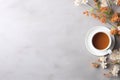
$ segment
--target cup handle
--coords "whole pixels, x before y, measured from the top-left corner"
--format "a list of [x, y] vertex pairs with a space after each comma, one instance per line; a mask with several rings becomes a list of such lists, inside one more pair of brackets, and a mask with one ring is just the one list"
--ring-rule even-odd
[[108, 54], [111, 54], [112, 52], [111, 48], [110, 50], [109, 48], [107, 51]]

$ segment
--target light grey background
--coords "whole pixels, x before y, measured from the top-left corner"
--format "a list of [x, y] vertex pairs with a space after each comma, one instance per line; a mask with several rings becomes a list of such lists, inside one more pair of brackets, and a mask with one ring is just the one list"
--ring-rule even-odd
[[99, 69], [98, 70], [91, 67], [90, 63], [97, 59], [97, 57], [90, 54], [85, 47], [85, 42], [84, 44], [86, 34], [89, 29], [95, 26], [102, 25], [100, 22], [90, 17], [85, 16], [81, 13], [85, 10], [81, 7], [75, 7], [73, 3], [73, 0], [0, 0], [0, 80], [110, 80], [103, 77], [103, 70]]

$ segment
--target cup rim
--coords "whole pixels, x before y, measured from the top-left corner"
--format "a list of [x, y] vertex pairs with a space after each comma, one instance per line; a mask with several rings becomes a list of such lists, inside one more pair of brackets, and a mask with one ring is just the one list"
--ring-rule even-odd
[[[107, 47], [104, 49], [99, 49], [95, 48], [94, 44], [93, 46], [93, 41], [92, 44], [93, 48], [100, 51], [104, 51], [109, 49], [112, 43], [112, 41], [111, 37], [109, 33], [104, 31], [97, 31], [99, 32], [95, 32], [92, 37], [93, 40], [93, 38], [96, 34], [101, 32], [107, 35], [109, 39], [109, 43]], [[92, 41], [92, 40], [91, 39], [91, 41]]]

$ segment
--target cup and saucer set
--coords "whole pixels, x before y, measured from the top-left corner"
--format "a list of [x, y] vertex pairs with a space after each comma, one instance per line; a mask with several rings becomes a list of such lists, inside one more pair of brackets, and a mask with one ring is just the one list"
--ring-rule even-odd
[[109, 54], [113, 53], [112, 52], [113, 47], [114, 48], [115, 43], [115, 39], [114, 35], [111, 35], [110, 33], [110, 29], [106, 27], [102, 26], [97, 26], [89, 30], [86, 36], [85, 40], [85, 44], [88, 51], [92, 54], [98, 56], [103, 56]]

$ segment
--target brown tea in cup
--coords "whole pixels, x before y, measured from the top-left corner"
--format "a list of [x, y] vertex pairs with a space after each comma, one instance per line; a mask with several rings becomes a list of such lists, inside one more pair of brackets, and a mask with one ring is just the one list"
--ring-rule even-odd
[[93, 46], [97, 49], [102, 50], [107, 48], [110, 42], [110, 40], [107, 34], [103, 32], [99, 32], [97, 33], [93, 36], [92, 41]]

